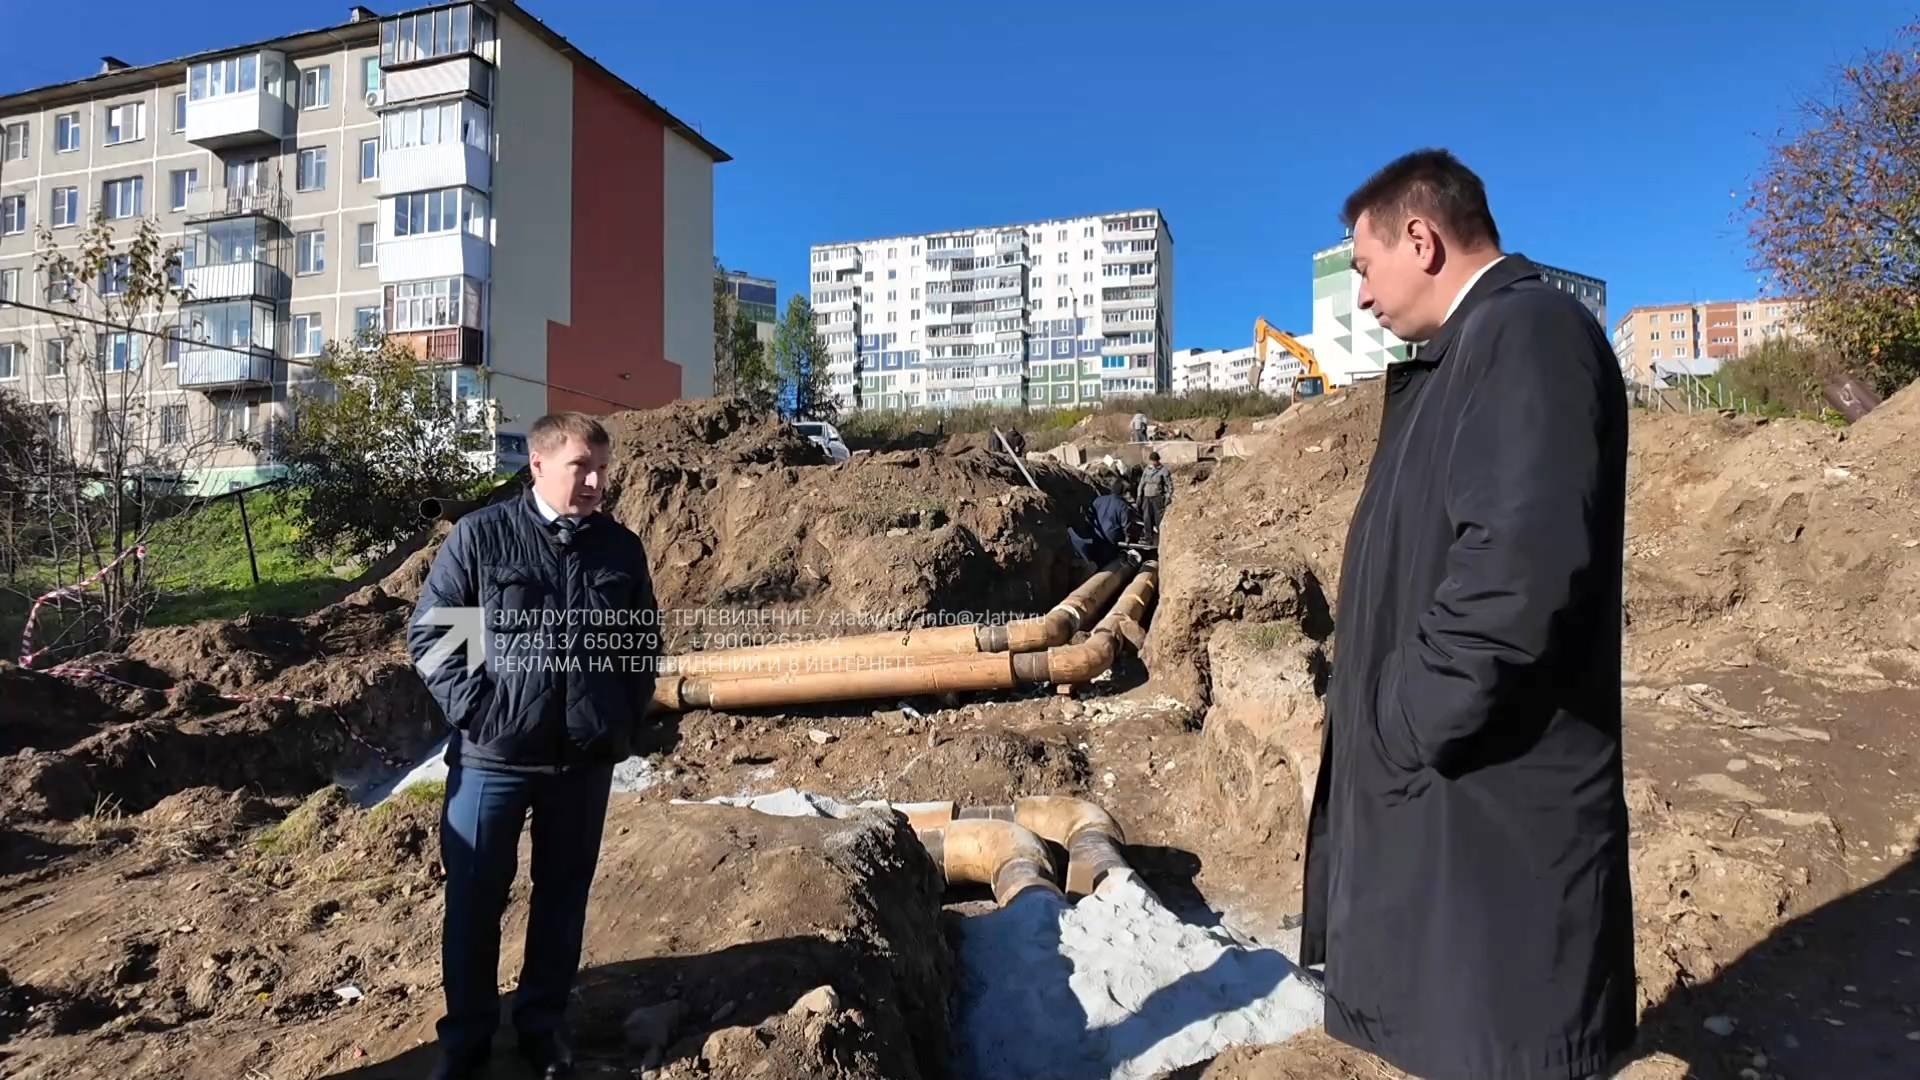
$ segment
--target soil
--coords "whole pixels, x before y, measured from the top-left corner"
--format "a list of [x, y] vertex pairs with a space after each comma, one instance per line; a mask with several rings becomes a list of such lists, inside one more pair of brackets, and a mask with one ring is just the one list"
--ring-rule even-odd
[[[1023, 794], [1077, 794], [1110, 808], [1128, 829], [1128, 858], [1183, 916], [1274, 944], [1297, 923], [1302, 826], [1317, 762], [1340, 548], [1380, 422], [1378, 389], [1364, 386], [1301, 405], [1253, 431], [1254, 457], [1226, 463], [1175, 504], [1166, 526], [1159, 601], [1143, 653], [1068, 697], [1049, 690], [733, 716], [701, 711], [659, 719], [648, 750], [657, 785], [613, 803], [574, 1019], [592, 1075], [872, 1077], [943, 1076], [949, 973], [937, 872], [896, 822], [781, 819], [672, 802], [804, 788], [843, 798], [1001, 805]], [[0, 1074], [25, 1077], [424, 1076], [439, 999], [436, 793], [421, 790], [367, 813], [328, 781], [427, 749], [436, 722], [398, 638], [441, 526], [379, 581], [305, 619], [250, 619], [142, 634], [124, 655], [87, 657], [52, 675], [0, 665], [0, 1052]], [[1916, 1075], [1920, 887], [1920, 695], [1913, 690], [1920, 537], [1919, 396], [1907, 391], [1852, 428], [1634, 414], [1626, 731], [1643, 1038], [1624, 1076], [1645, 1079]], [[847, 632], [944, 613], [1042, 610], [1073, 585], [1062, 524], [1092, 490], [1074, 471], [1031, 462], [1039, 493], [1000, 455], [895, 451], [824, 465], [812, 446], [728, 403], [700, 402], [617, 419], [614, 514], [647, 538], [664, 607], [785, 611], [780, 633]], [[1391, 1067], [1313, 1033], [1278, 1047], [1235, 1050], [1180, 1077], [1398, 1077]], [[624, 1019], [651, 1004], [685, 1015], [656, 1061], [625, 1044]], [[503, 939], [509, 984], [524, 920], [524, 875]], [[820, 1015], [787, 1010], [823, 984], [840, 1000]], [[946, 917], [982, 897], [953, 892]]]

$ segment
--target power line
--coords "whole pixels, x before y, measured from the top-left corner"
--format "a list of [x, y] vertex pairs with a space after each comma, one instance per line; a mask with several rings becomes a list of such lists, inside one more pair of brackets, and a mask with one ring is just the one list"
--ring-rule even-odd
[[[0, 307], [11, 307], [126, 333], [191, 347], [198, 351], [220, 352], [255, 357], [259, 354], [248, 348], [183, 337], [166, 332], [77, 313], [62, 311], [13, 299], [0, 298]], [[638, 410], [650, 407], [607, 397], [598, 393], [517, 374], [496, 368], [487, 368], [491, 375], [576, 395], [624, 409]], [[274, 355], [274, 359], [292, 366], [317, 369], [319, 365], [304, 359]]]

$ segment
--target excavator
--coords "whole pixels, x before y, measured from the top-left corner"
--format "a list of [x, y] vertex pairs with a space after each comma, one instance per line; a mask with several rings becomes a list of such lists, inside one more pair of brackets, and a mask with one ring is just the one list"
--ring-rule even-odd
[[1296, 338], [1274, 326], [1262, 316], [1256, 319], [1254, 331], [1256, 359], [1250, 370], [1250, 388], [1258, 392], [1266, 365], [1268, 342], [1274, 342], [1301, 362], [1302, 370], [1295, 380], [1293, 394], [1294, 399], [1322, 396], [1327, 390], [1327, 379], [1313, 352]]

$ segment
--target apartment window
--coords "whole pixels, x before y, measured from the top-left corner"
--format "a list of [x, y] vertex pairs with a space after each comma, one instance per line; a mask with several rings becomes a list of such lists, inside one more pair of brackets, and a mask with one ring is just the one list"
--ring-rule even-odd
[[361, 139], [360, 146], [360, 180], [364, 182], [376, 180], [379, 174], [379, 139]]
[[144, 176], [135, 176], [105, 182], [102, 186], [102, 207], [106, 217], [110, 219], [125, 219], [139, 216], [143, 213], [144, 195]]
[[255, 409], [252, 403], [230, 397], [217, 400], [214, 405], [214, 426], [216, 441], [223, 443], [236, 443], [251, 433]]
[[188, 417], [187, 407], [184, 403], [164, 404], [160, 410], [159, 440], [160, 446], [181, 446], [186, 442]]
[[0, 380], [13, 380], [19, 378], [24, 364], [25, 349], [21, 344], [3, 341], [0, 345]]
[[80, 134], [79, 113], [73, 112], [58, 115], [56, 119], [55, 140], [55, 148], [57, 153], [67, 153], [79, 151], [81, 139]]
[[9, 195], [0, 198], [0, 234], [12, 235], [26, 232], [28, 227], [27, 201], [25, 195]]
[[143, 139], [145, 132], [145, 102], [131, 102], [109, 107], [106, 111], [106, 121], [104, 139], [106, 145], [116, 145]]
[[483, 236], [488, 206], [483, 196], [465, 188], [447, 188], [434, 191], [414, 193], [394, 199], [394, 236], [401, 237], [465, 230]]
[[377, 222], [363, 222], [356, 225], [356, 261], [358, 266], [365, 267], [375, 265], [377, 258]]
[[303, 192], [324, 191], [326, 184], [327, 150], [323, 147], [301, 149], [297, 155], [296, 178], [296, 190]]
[[292, 354], [297, 357], [311, 357], [320, 355], [324, 346], [322, 319], [319, 314], [302, 314], [293, 316], [292, 323]]
[[1678, 312], [1674, 312], [1669, 315], [1669, 323], [1682, 323], [1687, 318], [1686, 313]]
[[1662, 332], [1657, 330], [1650, 332], [1649, 339], [1657, 341], [1662, 339]]
[[44, 375], [49, 378], [65, 377], [66, 369], [66, 350], [67, 343], [64, 338], [52, 338], [44, 341]]
[[381, 309], [377, 306], [356, 308], [354, 312], [354, 330], [356, 337], [371, 330], [377, 330], [381, 322]]
[[199, 173], [197, 168], [175, 170], [170, 173], [170, 209], [176, 212], [186, 210], [189, 194], [199, 189]]
[[1066, 264], [1068, 261], [1068, 252], [1060, 252], [1057, 256], [1057, 264]]
[[317, 274], [325, 270], [325, 251], [326, 235], [324, 230], [312, 230], [298, 233], [296, 239], [296, 274], [303, 275]]
[[123, 372], [137, 364], [132, 335], [125, 331], [109, 334], [97, 334], [95, 338], [97, 365], [102, 372]]
[[387, 287], [385, 324], [390, 330], [401, 332], [479, 325], [478, 292], [465, 279], [456, 277], [403, 283]]
[[1057, 231], [1057, 240], [1063, 242], [1067, 240], [1068, 236], [1068, 231], [1064, 228]]
[[314, 110], [328, 108], [331, 103], [331, 68], [329, 64], [303, 69], [300, 74], [300, 107], [304, 110]]
[[897, 258], [897, 247], [888, 247], [886, 250], [886, 258], [890, 260]]
[[131, 256], [127, 255], [109, 256], [102, 267], [98, 290], [101, 296], [115, 296], [123, 294], [127, 289], [130, 282], [131, 270]]
[[378, 92], [381, 88], [381, 79], [380, 58], [376, 55], [370, 55], [362, 59], [362, 73], [361, 86], [363, 95], [370, 95]]
[[0, 146], [4, 146], [0, 153], [0, 160], [11, 161], [28, 159], [30, 143], [30, 124], [26, 120], [6, 125], [0, 132]]
[[186, 128], [187, 108], [188, 96], [184, 93], [176, 93], [173, 97], [173, 122], [172, 131], [176, 133], [184, 132]]
[[0, 270], [0, 300], [15, 301], [19, 300], [19, 291], [20, 269], [15, 269]]
[[192, 65], [189, 72], [189, 100], [196, 101], [233, 94], [254, 92], [258, 87], [259, 58], [255, 53]]
[[1741, 316], [1742, 321], [1751, 321], [1753, 317], [1753, 312], [1750, 310], [1741, 311]]

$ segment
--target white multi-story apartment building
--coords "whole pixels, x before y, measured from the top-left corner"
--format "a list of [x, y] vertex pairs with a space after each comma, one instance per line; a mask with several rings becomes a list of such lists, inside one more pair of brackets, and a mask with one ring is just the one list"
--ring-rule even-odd
[[[1360, 279], [1351, 266], [1353, 243], [1350, 237], [1335, 246], [1313, 253], [1313, 349], [1332, 386], [1341, 386], [1383, 374], [1389, 363], [1409, 356], [1409, 346], [1384, 328], [1358, 302]], [[1605, 326], [1606, 283], [1598, 278], [1539, 264], [1548, 282], [1576, 297]]]
[[843, 408], [952, 408], [979, 403], [1040, 408], [1085, 405], [1110, 397], [1167, 392], [1171, 386], [1173, 261], [1171, 232], [1158, 210], [1141, 210], [815, 246], [811, 250], [810, 289], [818, 323], [828, 345], [833, 392]]
[[[1175, 352], [1173, 359], [1173, 392], [1182, 395], [1205, 391], [1242, 391], [1250, 389], [1253, 369], [1258, 359], [1258, 347], [1252, 345], [1231, 349], [1188, 349]], [[1265, 364], [1261, 371], [1259, 390], [1278, 397], [1291, 397], [1295, 381], [1303, 370], [1302, 362], [1278, 345], [1269, 344]], [[1309, 350], [1318, 348], [1311, 335], [1303, 335], [1298, 338]]]
[[175, 341], [115, 331], [85, 350], [70, 350], [55, 316], [0, 304], [0, 385], [40, 405], [85, 455], [88, 417], [71, 404], [64, 367], [70, 351], [90, 352], [115, 386], [136, 378], [157, 405], [130, 439], [175, 440], [186, 430], [215, 432], [223, 445], [199, 471], [221, 483], [244, 483], [273, 469], [237, 443], [279, 418], [327, 342], [376, 325], [436, 370], [451, 396], [471, 402], [503, 462], [524, 460], [526, 430], [544, 412], [567, 408], [603, 413], [712, 392], [712, 169], [726, 154], [510, 0], [430, 6], [384, 17], [357, 6], [336, 26], [139, 66], [110, 60], [90, 78], [0, 96], [0, 300], [45, 301], [56, 284], [36, 279], [40, 225], [58, 248], [71, 246], [98, 211], [124, 242], [138, 221], [150, 219], [181, 258], [182, 304]]

